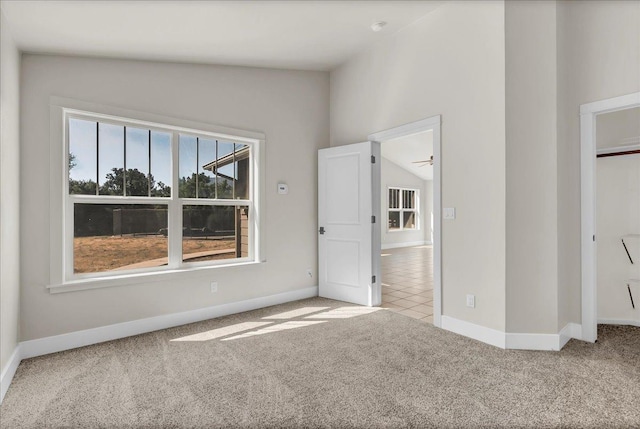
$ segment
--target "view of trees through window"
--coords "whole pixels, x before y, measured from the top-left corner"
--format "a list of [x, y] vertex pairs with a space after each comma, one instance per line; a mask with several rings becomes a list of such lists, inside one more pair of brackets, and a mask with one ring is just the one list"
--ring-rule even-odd
[[[182, 262], [196, 262], [249, 257], [249, 208], [246, 204], [218, 205], [217, 200], [247, 200], [249, 195], [250, 147], [245, 144], [223, 141], [192, 135], [174, 133], [69, 117], [67, 130], [69, 135], [68, 166], [69, 197], [73, 202], [73, 273], [87, 273], [160, 267], [169, 265], [169, 216], [182, 216], [183, 227], [174, 237], [182, 242]], [[178, 160], [177, 196], [172, 189], [172, 164]], [[177, 139], [179, 160], [172, 159], [171, 139]], [[179, 201], [179, 211], [171, 212], [170, 200]], [[136, 198], [136, 203], [126, 203], [128, 198]], [[192, 203], [183, 203], [183, 199], [193, 199]]]

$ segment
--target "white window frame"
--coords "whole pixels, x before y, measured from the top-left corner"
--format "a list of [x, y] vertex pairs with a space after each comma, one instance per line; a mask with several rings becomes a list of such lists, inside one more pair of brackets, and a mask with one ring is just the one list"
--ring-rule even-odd
[[[232, 129], [206, 124], [87, 103], [75, 100], [51, 97], [51, 148], [60, 147], [60, 157], [51, 156], [50, 209], [52, 223], [50, 242], [51, 259], [49, 291], [61, 292], [135, 283], [147, 280], [155, 281], [169, 276], [204, 270], [265, 262], [263, 217], [261, 207], [264, 196], [264, 161], [263, 156], [265, 139], [263, 134]], [[171, 197], [119, 196], [69, 194], [69, 170], [68, 157], [69, 149], [68, 122], [70, 118], [148, 129], [171, 134]], [[73, 210], [76, 203], [166, 205], [168, 210], [168, 265], [160, 267], [90, 273], [73, 273]], [[249, 190], [249, 199], [179, 198], [179, 134], [246, 144], [250, 147]], [[249, 257], [214, 261], [182, 262], [182, 209], [188, 205], [229, 206], [249, 207]], [[61, 228], [54, 228], [57, 223]]]
[[[421, 229], [420, 220], [420, 189], [396, 186], [388, 186], [386, 196], [386, 211], [387, 217], [386, 221], [387, 231], [391, 233], [406, 231], [418, 231]], [[403, 208], [403, 191], [413, 191], [415, 194], [415, 207], [411, 209], [407, 209]], [[399, 190], [400, 199], [399, 201], [399, 209], [390, 208], [389, 194], [391, 189], [395, 190]], [[415, 212], [415, 228], [404, 228], [404, 212]], [[396, 212], [400, 213], [400, 228], [395, 228], [393, 229], [389, 227], [390, 213], [392, 212]]]

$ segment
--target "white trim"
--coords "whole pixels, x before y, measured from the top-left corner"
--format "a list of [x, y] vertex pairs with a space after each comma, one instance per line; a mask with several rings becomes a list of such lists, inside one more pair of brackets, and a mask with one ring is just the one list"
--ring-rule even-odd
[[504, 349], [506, 348], [506, 340], [504, 332], [478, 325], [448, 316], [442, 315], [441, 320], [442, 321], [441, 328], [445, 330], [471, 338], [485, 343], [491, 345]]
[[580, 324], [569, 323], [557, 334], [508, 333], [478, 325], [451, 317], [442, 315], [442, 329], [444, 329], [503, 349], [524, 350], [537, 350], [560, 351], [571, 338], [581, 339], [582, 331]]
[[560, 338], [560, 349], [562, 349], [567, 342], [571, 339], [576, 339], [580, 340], [583, 336], [582, 331], [582, 325], [575, 323], [569, 323], [559, 332]]
[[433, 243], [426, 241], [412, 241], [412, 242], [390, 243], [386, 244], [382, 244], [381, 247], [382, 250], [398, 248], [410, 247], [417, 246], [426, 245], [430, 245]]
[[433, 231], [434, 253], [433, 257], [434, 273], [433, 325], [437, 327], [442, 327], [442, 244], [441, 224], [442, 222], [441, 197], [441, 128], [442, 118], [440, 114], [435, 116], [393, 128], [374, 133], [368, 136], [368, 140], [372, 141], [381, 142], [400, 137], [412, 135], [426, 131], [433, 130], [433, 154], [434, 158], [433, 169], [433, 206], [434, 220]]
[[596, 269], [597, 265], [596, 242], [593, 238], [597, 236], [596, 223], [596, 115], [637, 107], [640, 107], [640, 92], [590, 103], [580, 105], [580, 136], [581, 158], [581, 272], [582, 276], [581, 287], [581, 321], [582, 331], [581, 340], [595, 342], [597, 338], [597, 286], [596, 282], [597, 274]]
[[131, 321], [28, 341], [20, 343], [22, 359], [25, 359], [127, 337], [229, 315], [318, 296], [318, 290], [317, 285], [278, 294], [193, 310]]
[[14, 350], [7, 363], [3, 369], [0, 378], [0, 404], [1, 404], [10, 385], [16, 372], [21, 360], [21, 347], [19, 343]]
[[633, 93], [612, 98], [584, 104], [580, 105], [580, 115], [589, 114], [600, 114], [623, 110], [640, 106], [640, 92]]
[[598, 324], [619, 325], [624, 325], [640, 327], [640, 320], [635, 320], [613, 319], [598, 319]]
[[[373, 141], [382, 142], [401, 137], [406, 137], [433, 129], [440, 126], [441, 122], [441, 115], [437, 115], [432, 117], [385, 130], [374, 133], [368, 136], [368, 140]], [[434, 144], [436, 142], [434, 134]], [[435, 153], [434, 158], [435, 160]]]
[[581, 329], [580, 325], [573, 323], [569, 323], [557, 334], [541, 334], [519, 333], [506, 333], [506, 349], [525, 350], [560, 351], [571, 338], [580, 338], [581, 334]]
[[506, 349], [523, 350], [535, 350], [558, 351], [559, 349], [560, 336], [557, 334], [541, 334], [519, 333], [506, 333]]
[[128, 271], [124, 274], [120, 276], [116, 276], [93, 278], [84, 278], [59, 284], [55, 284], [46, 286], [51, 294], [111, 287], [116, 287], [137, 284], [141, 282], [150, 283], [148, 282], [178, 281], [183, 280], [187, 277], [210, 275], [212, 271], [222, 268], [231, 269], [238, 267], [241, 269], [245, 269], [249, 266], [260, 264], [263, 262], [250, 261], [248, 262], [240, 262], [235, 258], [232, 263], [228, 263], [219, 265], [212, 265], [208, 264], [203, 266], [183, 264], [182, 268], [176, 269], [157, 270], [146, 272], [136, 272]]

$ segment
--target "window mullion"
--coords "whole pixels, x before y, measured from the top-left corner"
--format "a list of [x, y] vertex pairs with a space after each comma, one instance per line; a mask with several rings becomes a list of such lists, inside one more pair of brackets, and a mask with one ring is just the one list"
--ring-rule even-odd
[[96, 122], [96, 196], [100, 195], [99, 194], [99, 156], [100, 152], [99, 139], [100, 134], [99, 131], [99, 122]]
[[213, 170], [211, 171], [215, 170], [214, 195], [214, 196], [217, 200], [218, 196], [218, 172], [219, 168], [218, 163], [218, 141], [216, 138], [215, 143], [215, 167], [211, 169]]
[[171, 148], [172, 154], [171, 168], [172, 174], [171, 178], [172, 182], [172, 188], [169, 206], [168, 234], [169, 240], [169, 255], [168, 266], [171, 268], [177, 268], [181, 265], [182, 257], [182, 202], [179, 196], [179, 132], [172, 132]]
[[127, 196], [126, 183], [127, 165], [126, 161], [127, 155], [127, 140], [126, 131], [127, 127], [125, 125], [123, 128], [123, 148], [124, 146], [123, 155], [123, 196]]
[[151, 179], [152, 175], [151, 170], [151, 152], [152, 154], [151, 145], [151, 130], [148, 130], [148, 178], [147, 176], [148, 184], [148, 197], [151, 197]]

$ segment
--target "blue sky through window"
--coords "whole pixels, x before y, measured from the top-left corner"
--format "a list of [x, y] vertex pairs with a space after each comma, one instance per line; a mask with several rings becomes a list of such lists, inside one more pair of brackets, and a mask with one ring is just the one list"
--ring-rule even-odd
[[[69, 152], [75, 157], [74, 161], [75, 165], [69, 172], [69, 177], [73, 180], [96, 181], [96, 167], [99, 174], [98, 178], [100, 185], [105, 182], [107, 174], [111, 172], [113, 168], [124, 168], [124, 126], [99, 123], [99, 147], [97, 151], [97, 138], [96, 122], [69, 118]], [[171, 185], [171, 162], [170, 133], [151, 131], [151, 172], [156, 182], [162, 182], [166, 185]], [[127, 127], [127, 169], [137, 169], [145, 175], [149, 173], [149, 130], [131, 127]], [[99, 151], [99, 165], [97, 156]]]
[[[74, 166], [69, 172], [70, 179], [78, 181], [96, 181], [97, 175], [100, 186], [105, 183], [107, 174], [111, 173], [113, 168], [124, 168], [125, 159], [124, 126], [101, 123], [97, 126], [96, 122], [73, 118], [69, 118], [69, 151], [74, 157]], [[215, 175], [202, 167], [216, 159], [216, 141], [212, 139], [200, 138], [198, 149], [195, 136], [181, 135], [179, 144], [180, 154], [179, 178], [188, 177], [197, 172], [205, 174], [213, 179]], [[156, 183], [162, 182], [166, 185], [171, 186], [171, 134], [165, 132], [151, 131], [151, 172]], [[144, 128], [126, 127], [126, 169], [137, 169], [145, 175], [149, 173], [149, 130]], [[220, 158], [233, 152], [234, 142], [217, 141], [217, 156]], [[237, 172], [232, 163], [218, 169], [221, 175], [237, 178]], [[239, 150], [244, 145], [236, 144], [235, 149]], [[99, 129], [99, 145], [96, 144]]]

